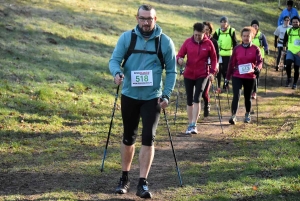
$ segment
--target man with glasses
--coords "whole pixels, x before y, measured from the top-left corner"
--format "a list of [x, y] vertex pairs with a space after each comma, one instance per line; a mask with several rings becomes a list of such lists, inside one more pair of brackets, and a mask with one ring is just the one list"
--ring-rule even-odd
[[[276, 63], [276, 71], [280, 70], [279, 69], [279, 64], [283, 48], [283, 41], [285, 33], [288, 27], [289, 28], [293, 26], [289, 25], [290, 20], [289, 16], [285, 16], [284, 19], [284, 23], [276, 28], [276, 29], [274, 33], [275, 38], [274, 43], [275, 50], [277, 47], [278, 49], [278, 53]], [[284, 60], [284, 66], [286, 65], [285, 58]]]
[[292, 27], [287, 29], [284, 37], [283, 44], [284, 50], [287, 45], [288, 48], [286, 56], [286, 72], [287, 76], [286, 87], [289, 87], [291, 83], [291, 66], [293, 62], [294, 64], [294, 83], [293, 81], [292, 89], [296, 89], [297, 87], [297, 83], [299, 76], [300, 56], [300, 29], [299, 24], [300, 26], [300, 21], [299, 17], [296, 16], [291, 19], [292, 23]]
[[293, 8], [293, 2], [292, 0], [288, 0], [287, 3], [287, 8], [284, 9], [281, 13], [278, 19], [278, 26], [282, 25], [283, 23], [284, 17], [287, 16], [291, 19], [292, 18], [295, 16], [297, 16], [299, 19], [299, 15], [298, 12], [296, 8]]
[[[123, 124], [123, 137], [121, 145], [121, 158], [122, 174], [115, 192], [119, 194], [127, 193], [130, 187], [129, 173], [134, 155], [135, 151], [135, 143], [138, 132], [138, 128], [140, 117], [142, 121], [142, 144], [139, 154], [139, 180], [136, 195], [142, 198], [151, 198], [152, 195], [148, 188], [148, 184], [147, 179], [154, 156], [154, 143], [155, 135], [160, 115], [160, 111], [168, 106], [168, 102], [175, 85], [176, 79], [176, 65], [175, 48], [172, 40], [166, 35], [162, 33], [162, 30], [156, 23], [157, 18], [155, 9], [149, 5], [141, 5], [138, 9], [136, 18], [138, 24], [133, 31], [124, 32], [119, 39], [109, 62], [109, 68], [111, 73], [114, 77], [114, 81], [118, 86], [123, 82], [121, 101], [121, 108]], [[132, 34], [136, 34], [135, 47], [131, 51], [132, 53], [122, 65], [124, 67], [122, 71], [120, 66], [131, 44]], [[164, 63], [163, 65], [155, 52], [162, 51]], [[164, 70], [166, 75], [163, 83], [162, 75]], [[160, 43], [156, 43], [158, 37]]]

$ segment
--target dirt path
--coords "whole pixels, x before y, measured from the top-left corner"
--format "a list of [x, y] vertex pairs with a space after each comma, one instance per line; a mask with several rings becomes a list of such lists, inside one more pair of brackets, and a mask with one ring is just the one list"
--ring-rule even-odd
[[[207, 179], [204, 171], [199, 172], [199, 176], [192, 181], [187, 181], [185, 175], [185, 168], [189, 163], [185, 161], [194, 161], [198, 163], [205, 164], [205, 162], [210, 160], [209, 153], [215, 149], [231, 150], [232, 139], [229, 134], [239, 128], [229, 124], [230, 112], [226, 94], [223, 94], [221, 103], [222, 111], [222, 123], [223, 131], [222, 131], [217, 113], [214, 96], [211, 97], [212, 111], [210, 116], [206, 118], [200, 118], [198, 125], [199, 134], [195, 135], [184, 135], [184, 129], [179, 129], [170, 122], [172, 133], [172, 138], [177, 160], [180, 164], [181, 172], [181, 177], [184, 185], [188, 185], [196, 182], [200, 184], [205, 184]], [[153, 200], [172, 200], [172, 191], [166, 190], [172, 188], [178, 191], [179, 181], [170, 143], [167, 139], [163, 141], [156, 141], [156, 149], [155, 158], [149, 176], [149, 187], [155, 196]], [[277, 88], [280, 87], [281, 77], [281, 72], [276, 72], [273, 67], [268, 66], [267, 89], [266, 94], [264, 88], [265, 70], [262, 71], [259, 87], [258, 100], [258, 105], [264, 105], [274, 100], [278, 96], [287, 95], [294, 95], [299, 92], [286, 87], [279, 93]], [[108, 184], [106, 189], [102, 192], [111, 200], [138, 200], [135, 194], [135, 188], [137, 184], [137, 178], [132, 181], [132, 191], [127, 194], [122, 196], [113, 194], [112, 191], [112, 182]], [[243, 102], [243, 98], [240, 99], [240, 106], [237, 115], [239, 120], [238, 124], [244, 124], [243, 121], [245, 110]], [[251, 125], [256, 125], [257, 121], [256, 104], [256, 100], [253, 100], [251, 109], [255, 111], [252, 115], [252, 120]], [[270, 112], [259, 112], [259, 125], [266, 118], [270, 118]], [[290, 106], [290, 110], [300, 113], [300, 105]], [[134, 164], [131, 175], [138, 175], [138, 166]], [[278, 125], [278, 130], [282, 130], [282, 128], [288, 126], [288, 122], [287, 125]], [[185, 113], [183, 110], [178, 112], [178, 116]], [[186, 124], [181, 121], [179, 116], [178, 124]], [[231, 104], [232, 94], [230, 94], [230, 102]], [[196, 193], [202, 189], [195, 189]], [[120, 176], [118, 172], [114, 177]], [[172, 114], [168, 114], [170, 119]], [[161, 124], [165, 120], [161, 119]], [[286, 115], [284, 112], [280, 115]], [[181, 125], [177, 127], [184, 128]], [[208, 169], [209, 167], [203, 166]], [[102, 186], [100, 183], [98, 186]]]

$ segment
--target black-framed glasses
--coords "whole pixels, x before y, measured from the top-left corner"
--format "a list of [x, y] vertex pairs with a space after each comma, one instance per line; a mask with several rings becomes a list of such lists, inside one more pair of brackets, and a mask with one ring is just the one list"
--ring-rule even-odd
[[149, 23], [153, 22], [154, 18], [149, 18], [139, 17], [139, 19], [138, 17], [139, 21], [145, 23], [143, 22], [148, 22]]

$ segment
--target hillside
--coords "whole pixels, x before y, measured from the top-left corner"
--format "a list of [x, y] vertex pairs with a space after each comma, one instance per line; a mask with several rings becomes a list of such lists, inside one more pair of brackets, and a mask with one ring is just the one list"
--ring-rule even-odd
[[[108, 62], [114, 47], [121, 33], [132, 29], [136, 24], [135, 16], [139, 5], [143, 3], [151, 3], [157, 10], [158, 23], [166, 34], [171, 37], [178, 51], [184, 40], [192, 35], [192, 26], [195, 22], [210, 21], [218, 28], [220, 16], [227, 16], [231, 25], [239, 32], [243, 26], [248, 26], [254, 18], [259, 21], [261, 30], [267, 37], [271, 54], [266, 59], [259, 86], [258, 101], [253, 101], [252, 124], [245, 124], [240, 121], [236, 126], [229, 126], [228, 121], [230, 115], [228, 102], [232, 97], [232, 93], [220, 95], [222, 117], [222, 129], [219, 121], [214, 94], [211, 92], [212, 112], [208, 118], [201, 117], [198, 123], [199, 134], [191, 137], [183, 134], [187, 126], [186, 107], [183, 78], [178, 76], [176, 87], [171, 98], [171, 103], [166, 111], [175, 151], [184, 186], [180, 188], [165, 120], [162, 113], [156, 139], [156, 154], [149, 177], [149, 188], [154, 194], [154, 200], [205, 200], [209, 201], [222, 200], [252, 200], [300, 200], [300, 154], [300, 120], [300, 91], [281, 86], [282, 74], [274, 70], [274, 56], [276, 52], [273, 46], [273, 35], [280, 12], [277, 1], [203, 0], [157, 0], [147, 1], [129, 0], [125, 1], [113, 0], [0, 0], [0, 195], [0, 200], [138, 200], [135, 194], [138, 176], [138, 152], [140, 148], [140, 136], [138, 140], [131, 175], [132, 189], [128, 194], [123, 196], [112, 194], [120, 176], [120, 157], [119, 150], [122, 132], [122, 126], [119, 98], [117, 103], [104, 171], [100, 172], [103, 154], [107, 138], [116, 89], [108, 69]], [[179, 104], [176, 122], [174, 120], [176, 93], [179, 92]], [[243, 101], [241, 98], [238, 117], [241, 121], [244, 114]]]

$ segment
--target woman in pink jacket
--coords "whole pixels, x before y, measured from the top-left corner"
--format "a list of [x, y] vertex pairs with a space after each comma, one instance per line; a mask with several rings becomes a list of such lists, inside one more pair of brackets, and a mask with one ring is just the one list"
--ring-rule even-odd
[[236, 114], [238, 109], [240, 96], [242, 87], [244, 88], [244, 92], [245, 106], [246, 110], [244, 122], [249, 124], [251, 120], [250, 112], [251, 108], [251, 95], [254, 84], [255, 84], [256, 76], [258, 76], [262, 67], [262, 58], [261, 53], [259, 47], [252, 44], [252, 40], [255, 34], [255, 30], [251, 27], [244, 27], [241, 31], [242, 44], [235, 47], [229, 63], [225, 83], [226, 87], [228, 87], [229, 81], [232, 77], [233, 98], [231, 108], [232, 116], [228, 122], [232, 124], [236, 124], [237, 120]]
[[[217, 66], [217, 59], [216, 52], [214, 46], [212, 42], [205, 34], [205, 26], [201, 23], [195, 23], [193, 27], [193, 36], [185, 40], [178, 53], [176, 57], [178, 65], [183, 65], [185, 56], [187, 56], [187, 60], [184, 73], [183, 75], [187, 98], [187, 112], [189, 124], [185, 134], [197, 134], [197, 128], [196, 124], [199, 117], [201, 107], [200, 97], [201, 97], [208, 79], [212, 80], [217, 71], [216, 64]], [[209, 68], [208, 63], [209, 58], [211, 62], [211, 68]]]

